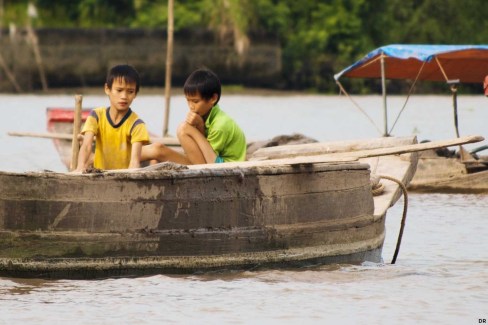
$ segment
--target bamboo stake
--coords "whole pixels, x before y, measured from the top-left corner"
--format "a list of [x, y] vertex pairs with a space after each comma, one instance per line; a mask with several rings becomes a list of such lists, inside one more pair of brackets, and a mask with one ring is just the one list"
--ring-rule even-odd
[[0, 54], [0, 65], [17, 92], [22, 92], [22, 90], [18, 83], [17, 82], [15, 76], [10, 70], [5, 61], [1, 53]]
[[81, 125], [82, 103], [82, 95], [75, 95], [75, 104], [74, 121], [73, 125], [72, 148], [72, 157], [70, 167], [70, 171], [74, 171], [77, 167], [79, 151], [80, 147], [79, 143], [78, 136], [81, 130]]
[[29, 1], [28, 10], [27, 30], [27, 34], [32, 44], [32, 48], [34, 53], [35, 59], [38, 69], [43, 89], [43, 91], [47, 91], [48, 89], [47, 79], [45, 73], [41, 55], [38, 43], [38, 39], [36, 34], [32, 26], [31, 19], [37, 17], [37, 12], [34, 5]]
[[174, 0], [168, 0], [168, 14], [167, 47], [166, 64], [165, 87], [165, 115], [163, 131], [163, 137], [167, 137], [168, 133], [169, 116], [170, 106], [171, 81], [173, 54], [173, 45], [174, 23], [173, 9], [174, 7]]
[[387, 107], [386, 86], [386, 79], [385, 74], [386, 76], [385, 67], [385, 56], [382, 52], [381, 57], [381, 62], [380, 60], [381, 66], [381, 75], [382, 91], [383, 105], [384, 125], [384, 132], [383, 136], [387, 137], [388, 135], [389, 137], [388, 128], [388, 120]]

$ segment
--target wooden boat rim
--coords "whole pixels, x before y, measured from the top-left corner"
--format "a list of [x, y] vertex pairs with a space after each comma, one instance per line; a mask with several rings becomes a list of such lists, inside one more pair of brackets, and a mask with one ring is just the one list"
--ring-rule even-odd
[[289, 165], [280, 165], [282, 164], [263, 166], [240, 166], [236, 162], [236, 167], [232, 167], [231, 162], [227, 168], [212, 168], [212, 165], [205, 165], [207, 168], [191, 169], [186, 166], [172, 163], [161, 163], [151, 166], [134, 170], [112, 170], [81, 174], [76, 174], [65, 172], [39, 171], [33, 171], [20, 173], [16, 172], [0, 171], [1, 174], [22, 177], [65, 179], [76, 179], [81, 180], [101, 178], [108, 179], [125, 179], [129, 180], [146, 179], [177, 179], [190, 178], [211, 177], [234, 176], [269, 175], [286, 174], [293, 174], [307, 172], [328, 172], [344, 170], [370, 170], [370, 165], [354, 161], [350, 162], [331, 162]]

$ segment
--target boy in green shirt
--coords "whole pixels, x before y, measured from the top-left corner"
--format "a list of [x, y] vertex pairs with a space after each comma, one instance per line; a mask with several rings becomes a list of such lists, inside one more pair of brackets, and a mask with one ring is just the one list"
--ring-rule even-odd
[[246, 156], [246, 139], [238, 124], [217, 106], [221, 95], [221, 83], [215, 73], [207, 69], [198, 69], [188, 77], [184, 85], [184, 91], [190, 111], [187, 114], [185, 121], [178, 127], [177, 135], [185, 154], [174, 151], [160, 143], [154, 143], [142, 148], [141, 160], [156, 159], [160, 161], [170, 161], [182, 164], [201, 164], [240, 161], [244, 161]]

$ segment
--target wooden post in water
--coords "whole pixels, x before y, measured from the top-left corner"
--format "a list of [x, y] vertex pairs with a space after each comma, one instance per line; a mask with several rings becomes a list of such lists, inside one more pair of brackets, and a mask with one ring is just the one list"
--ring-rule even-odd
[[454, 123], [456, 135], [458, 138], [460, 137], [458, 123], [457, 104], [457, 83], [460, 81], [458, 80], [447, 81], [452, 86], [450, 87], [452, 94], [453, 103]]
[[[458, 122], [457, 100], [457, 86], [460, 82], [459, 78], [454, 80], [449, 80], [446, 82], [450, 85], [450, 89], [452, 93], [453, 103], [454, 125], [457, 138], [461, 137], [460, 136]], [[470, 153], [461, 145], [459, 145], [459, 152], [462, 163], [463, 162], [469, 161], [474, 159]]]
[[174, 23], [174, 18], [173, 14], [174, 8], [174, 0], [168, 0], [168, 8], [167, 41], [167, 49], [166, 64], [165, 87], [165, 110], [163, 132], [162, 136], [165, 137], [168, 135], [169, 114], [170, 108], [171, 84], [172, 67], [173, 55], [173, 45]]
[[72, 155], [70, 167], [70, 171], [74, 171], [77, 167], [79, 151], [80, 147], [79, 145], [78, 134], [80, 133], [81, 129], [82, 102], [82, 95], [75, 95], [75, 103], [74, 120], [73, 125], [72, 148]]

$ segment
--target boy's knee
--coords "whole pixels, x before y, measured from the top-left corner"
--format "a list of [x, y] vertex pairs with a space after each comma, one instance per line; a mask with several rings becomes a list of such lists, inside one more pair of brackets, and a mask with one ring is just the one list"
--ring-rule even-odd
[[183, 132], [188, 124], [185, 122], [179, 124], [177, 129], [177, 133]]
[[177, 129], [177, 137], [180, 138], [180, 137], [188, 134], [188, 130], [191, 126], [188, 123], [184, 122], [180, 124]]
[[159, 142], [156, 142], [152, 144], [154, 150], [155, 150], [159, 151], [164, 150], [165, 147], [164, 144], [163, 144]]
[[149, 145], [143, 146], [142, 151], [142, 160], [145, 160], [160, 159], [160, 156], [164, 154], [165, 146], [161, 143], [156, 142]]
[[153, 156], [154, 158], [165, 159], [167, 150], [167, 147], [163, 144], [158, 142], [151, 144], [153, 145], [152, 150]]

